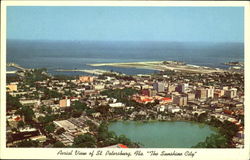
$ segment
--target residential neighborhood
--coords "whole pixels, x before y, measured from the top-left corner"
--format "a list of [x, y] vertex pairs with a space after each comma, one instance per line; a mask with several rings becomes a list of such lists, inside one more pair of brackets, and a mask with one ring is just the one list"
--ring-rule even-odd
[[[227, 138], [225, 143], [215, 147], [222, 147], [240, 148], [244, 147], [244, 75], [242, 71], [229, 70], [222, 73], [211, 73], [207, 74], [197, 73], [190, 73], [171, 71], [163, 71], [154, 74], [134, 75], [134, 76], [109, 72], [104, 73], [100, 75], [64, 76], [52, 76], [44, 69], [27, 69], [29, 70], [20, 71], [15, 75], [7, 75], [7, 82], [6, 92], [7, 100], [6, 116], [7, 124], [7, 147], [56, 147], [109, 147], [123, 145], [127, 147], [140, 147], [139, 145], [131, 141], [125, 137], [120, 137], [109, 132], [107, 128], [108, 123], [114, 121], [184, 121], [191, 121], [208, 124], [216, 128]], [[87, 139], [91, 142], [81, 143], [82, 139]], [[226, 132], [230, 127], [231, 131]]]

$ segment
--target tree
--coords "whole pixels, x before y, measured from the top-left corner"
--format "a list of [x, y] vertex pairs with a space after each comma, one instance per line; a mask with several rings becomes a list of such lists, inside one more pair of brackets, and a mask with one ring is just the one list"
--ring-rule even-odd
[[58, 141], [54, 144], [54, 146], [52, 147], [59, 148], [64, 148], [65, 146], [62, 142]]
[[56, 115], [52, 114], [53, 115], [46, 115], [45, 117], [39, 116], [38, 119], [39, 122], [45, 124], [52, 122], [56, 119]]
[[88, 115], [92, 115], [91, 114], [96, 112], [96, 110], [92, 108], [90, 108], [86, 110], [86, 114]]
[[24, 118], [25, 122], [29, 122], [32, 121], [32, 120], [34, 116], [34, 111], [28, 106], [23, 106], [22, 108], [17, 111], [17, 113], [24, 116]]
[[228, 145], [226, 137], [218, 134], [212, 134], [211, 136], [207, 137], [205, 141], [203, 142], [198, 143], [195, 147], [194, 145], [194, 148], [227, 148]]
[[87, 133], [88, 134], [80, 135], [74, 138], [73, 147], [82, 147], [87, 148], [87, 147], [91, 148], [95, 147], [96, 141], [95, 137]]
[[72, 117], [77, 118], [81, 116], [82, 115], [82, 111], [76, 110], [75, 109], [72, 113]]
[[16, 110], [22, 108], [22, 104], [20, 103], [18, 98], [16, 97], [11, 96], [8, 92], [6, 95], [6, 101], [7, 99], [6, 103], [6, 107], [8, 107], [5, 109], [10, 110]]
[[198, 117], [198, 122], [205, 122], [207, 119], [207, 113], [201, 113]]
[[239, 129], [238, 126], [237, 126], [233, 123], [228, 121], [224, 121], [223, 124], [223, 128], [221, 130], [222, 134], [223, 134], [230, 139], [234, 137], [232, 136], [235, 136]]
[[84, 103], [78, 102], [80, 101], [75, 101], [75, 103], [74, 101], [72, 105], [71, 105], [74, 110], [76, 110], [83, 111], [87, 109], [87, 105]]
[[95, 108], [96, 112], [100, 112], [101, 114], [106, 115], [109, 113], [109, 109], [110, 107], [106, 105], [104, 106], [97, 106], [99, 107]]
[[17, 128], [23, 128], [25, 124], [23, 121], [19, 121], [17, 124]]
[[44, 89], [40, 89], [44, 92], [44, 96], [40, 99], [44, 99], [57, 98], [61, 98], [63, 95], [55, 90], [50, 90], [46, 88], [42, 88]]
[[39, 144], [38, 141], [28, 140], [24, 140], [22, 141], [18, 143], [17, 142], [17, 147], [38, 147]]
[[49, 133], [51, 133], [55, 131], [55, 125], [52, 123], [49, 124], [44, 127], [44, 129]]
[[87, 120], [86, 123], [89, 127], [90, 131], [95, 132], [96, 132], [98, 128], [96, 124], [94, 124], [91, 120]]

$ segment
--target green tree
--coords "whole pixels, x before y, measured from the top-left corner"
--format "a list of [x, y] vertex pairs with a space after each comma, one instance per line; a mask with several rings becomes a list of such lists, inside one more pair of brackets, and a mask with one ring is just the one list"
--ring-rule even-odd
[[23, 128], [25, 124], [23, 121], [19, 121], [17, 124], [18, 129], [19, 128]]
[[58, 148], [64, 148], [65, 146], [62, 142], [58, 141], [53, 145], [53, 147]]
[[205, 122], [207, 119], [207, 113], [201, 113], [198, 117], [198, 122]]
[[45, 124], [52, 122], [55, 120], [56, 120], [57, 116], [53, 114], [51, 115], [45, 115], [45, 117], [39, 116], [38, 119], [39, 122]]
[[96, 141], [95, 137], [87, 133], [88, 134], [80, 135], [74, 138], [73, 147], [77, 147], [92, 148], [96, 146]]
[[17, 113], [24, 116], [24, 118], [25, 122], [29, 122], [33, 120], [34, 115], [34, 111], [28, 106], [23, 106], [22, 108], [17, 111]]
[[17, 142], [17, 147], [38, 147], [39, 146], [39, 142], [38, 141], [28, 140], [24, 140], [22, 141], [18, 143]]
[[78, 102], [80, 101], [76, 101], [72, 103], [71, 107], [75, 110], [83, 111], [87, 109], [87, 105], [84, 103]]
[[194, 145], [194, 148], [227, 148], [228, 145], [226, 137], [218, 134], [212, 134], [211, 136], [207, 137], [205, 141], [203, 142], [198, 143], [195, 147]]
[[6, 106], [7, 108], [5, 109], [10, 110], [16, 110], [22, 108], [22, 104], [20, 103], [18, 98], [16, 97], [11, 96], [8, 92], [6, 95]]
[[63, 95], [55, 90], [50, 90], [46, 88], [41, 88], [43, 89], [39, 89], [44, 92], [44, 94], [42, 98], [40, 99], [44, 99], [57, 98], [62, 98]]
[[53, 133], [55, 130], [55, 125], [53, 123], [49, 123], [51, 124], [45, 125], [44, 129], [49, 133]]
[[125, 103], [127, 105], [131, 105], [131, 100], [128, 99], [128, 97], [134, 94], [138, 93], [138, 91], [134, 89], [130, 88], [126, 88], [122, 89], [113, 89], [115, 90], [111, 89], [107, 90], [101, 92], [102, 95], [107, 95], [109, 97], [115, 98], [120, 102]]

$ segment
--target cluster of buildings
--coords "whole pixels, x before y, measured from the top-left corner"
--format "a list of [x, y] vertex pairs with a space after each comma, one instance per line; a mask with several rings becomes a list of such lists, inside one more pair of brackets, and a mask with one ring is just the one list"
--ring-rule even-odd
[[79, 135], [84, 134], [89, 132], [89, 127], [86, 123], [87, 119], [84, 117], [81, 117], [77, 118], [72, 118], [65, 120], [56, 121], [52, 122], [54, 123], [56, 127], [56, 131], [54, 132], [62, 130], [63, 133], [59, 134], [53, 134], [54, 138], [59, 141], [63, 143], [66, 146], [70, 146], [72, 145], [74, 141], [74, 137], [78, 136]]
[[[244, 115], [244, 84], [234, 78], [243, 79], [243, 77], [235, 76], [231, 73], [194, 74], [182, 73], [176, 73], [173, 75], [162, 74], [152, 75], [142, 75], [132, 76], [133, 80], [127, 80], [118, 75], [102, 75], [101, 77], [93, 76], [80, 76], [74, 79], [68, 80], [62, 80], [51, 77], [45, 80], [35, 82], [35, 87], [30, 86], [21, 81], [8, 83], [6, 88], [8, 93], [13, 97], [17, 97], [22, 105], [31, 107], [35, 114], [34, 119], [37, 122], [39, 117], [45, 117], [46, 113], [40, 107], [45, 106], [51, 109], [51, 114], [61, 114], [71, 107], [74, 102], [78, 101], [86, 104], [89, 109], [92, 109], [92, 112], [88, 114], [85, 113], [78, 118], [72, 118], [54, 120], [53, 123], [56, 127], [55, 132], [50, 134], [54, 139], [62, 142], [66, 146], [72, 145], [74, 138], [78, 135], [90, 132], [89, 127], [86, 121], [89, 120], [98, 125], [106, 116], [105, 120], [121, 119], [128, 120], [150, 120], [154, 119], [161, 120], [170, 120], [174, 119], [179, 120], [191, 120], [194, 115], [199, 115], [202, 113], [208, 113], [208, 119], [214, 117], [221, 121], [227, 120], [232, 122], [239, 126], [239, 131], [233, 139], [236, 147], [243, 147], [244, 127], [239, 117]], [[112, 97], [100, 94], [102, 91], [110, 89], [123, 89], [130, 88], [137, 90], [137, 93], [128, 97], [128, 100], [137, 102], [138, 106], [129, 106]], [[22, 121], [23, 117], [12, 110], [7, 112], [7, 118], [8, 124], [7, 131], [11, 137], [15, 137], [14, 134], [22, 132], [20, 131], [28, 126], [24, 125], [21, 129], [17, 127], [18, 122]], [[42, 136], [41, 142], [46, 141], [49, 137], [41, 127], [33, 127], [38, 133], [31, 137]], [[111, 114], [106, 115], [95, 108], [103, 106], [108, 107]], [[46, 95], [52, 92], [56, 92], [61, 96], [56, 97]], [[231, 81], [228, 83], [221, 79], [221, 77], [226, 77]], [[59, 130], [64, 130], [60, 135], [55, 133]], [[9, 144], [12, 146], [14, 141], [10, 138]], [[28, 138], [25, 136], [18, 141]], [[117, 112], [117, 110], [122, 110], [122, 112]]]

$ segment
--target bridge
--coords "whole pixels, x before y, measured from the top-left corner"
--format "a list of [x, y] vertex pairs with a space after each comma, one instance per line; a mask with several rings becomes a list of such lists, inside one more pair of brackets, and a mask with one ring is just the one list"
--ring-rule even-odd
[[17, 64], [13, 63], [7, 63], [8, 64], [5, 66], [9, 67], [13, 67], [21, 70], [25, 70], [27, 69]]

